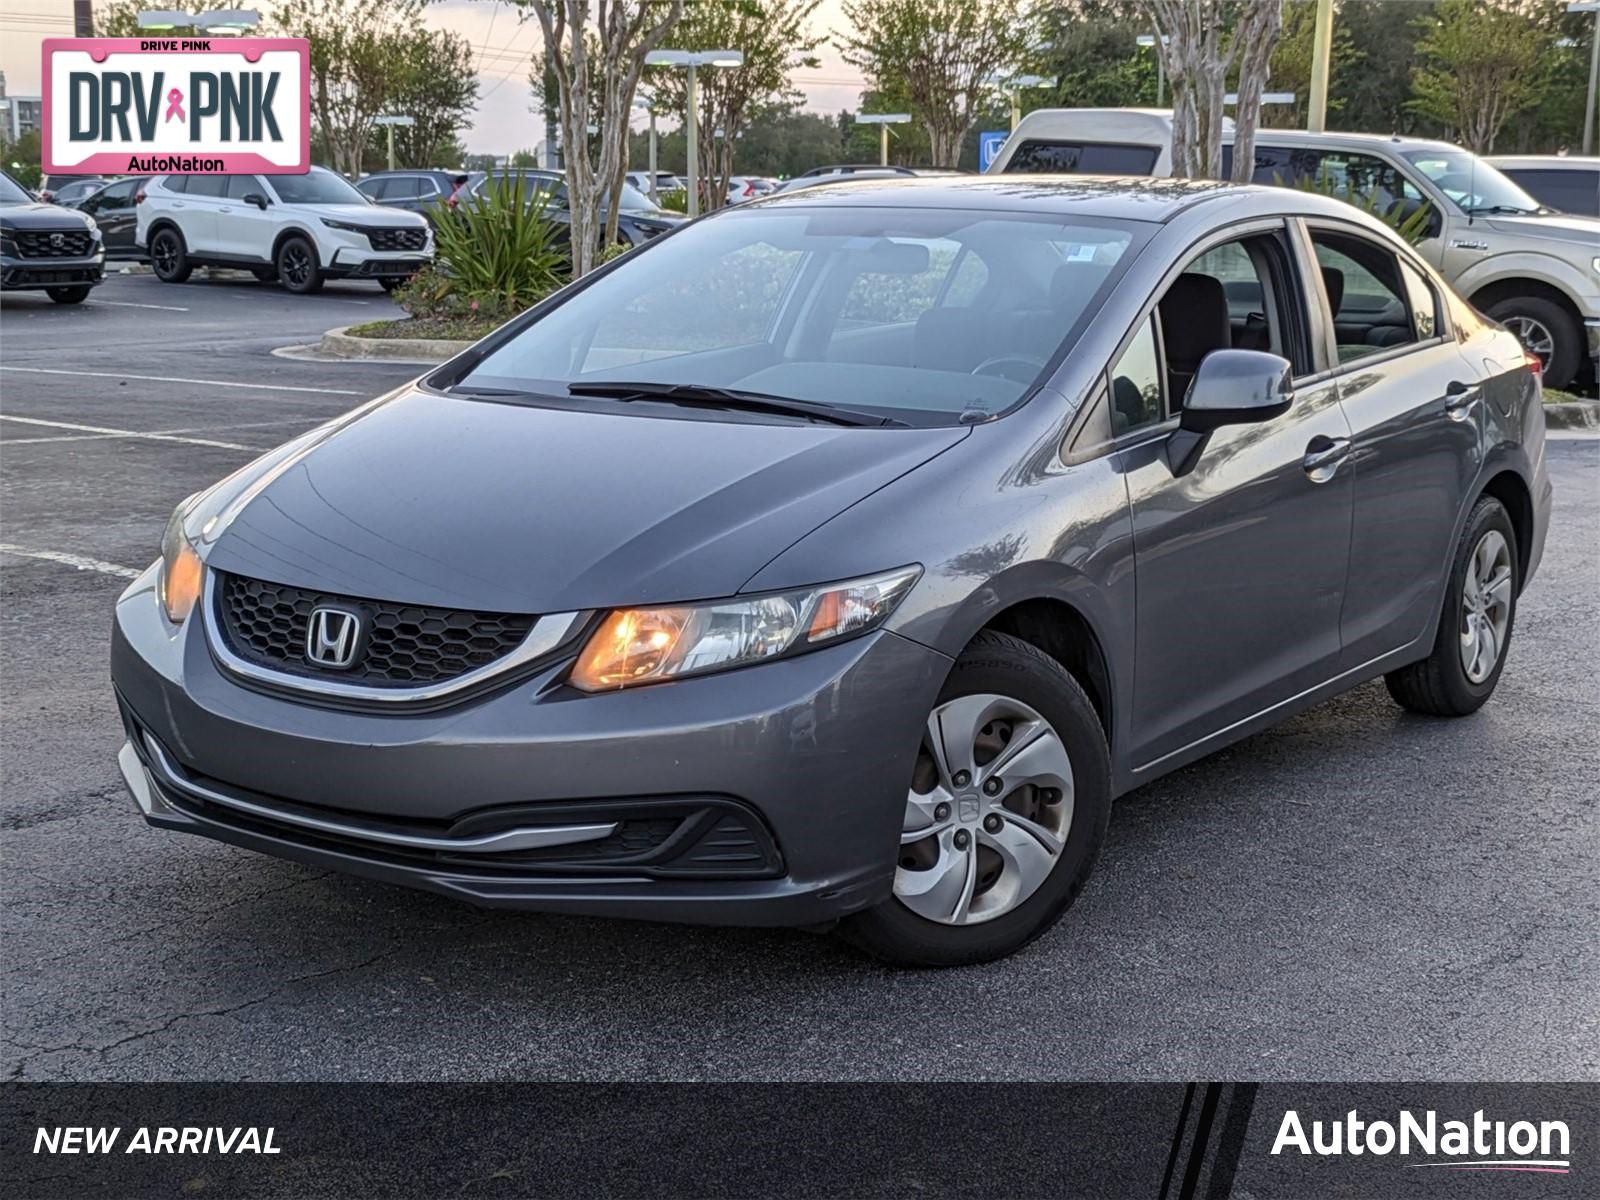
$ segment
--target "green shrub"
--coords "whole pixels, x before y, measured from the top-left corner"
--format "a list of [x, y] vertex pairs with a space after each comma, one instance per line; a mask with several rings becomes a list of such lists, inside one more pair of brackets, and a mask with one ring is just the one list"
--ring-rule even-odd
[[508, 175], [489, 179], [479, 194], [466, 198], [454, 210], [437, 204], [432, 214], [440, 269], [426, 272], [406, 288], [402, 302], [413, 315], [421, 315], [409, 303], [447, 305], [457, 314], [462, 304], [474, 311], [489, 310], [509, 316], [537, 302], [566, 281], [569, 263], [563, 226], [549, 218], [541, 201], [525, 200], [518, 180]]
[[687, 189], [683, 188], [658, 192], [657, 201], [661, 208], [674, 212], [687, 213], [688, 203]]

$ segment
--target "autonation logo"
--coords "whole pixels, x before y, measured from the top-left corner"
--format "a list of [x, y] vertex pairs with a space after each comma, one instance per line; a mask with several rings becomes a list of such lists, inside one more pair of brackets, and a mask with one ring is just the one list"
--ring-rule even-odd
[[1333, 1121], [1311, 1120], [1309, 1130], [1297, 1110], [1286, 1110], [1270, 1153], [1277, 1155], [1296, 1150], [1304, 1156], [1416, 1156], [1439, 1160], [1404, 1164], [1411, 1167], [1440, 1168], [1473, 1171], [1508, 1171], [1563, 1174], [1570, 1173], [1570, 1133], [1563, 1121], [1490, 1120], [1481, 1109], [1469, 1121], [1440, 1119], [1433, 1109], [1420, 1114], [1402, 1108], [1393, 1120], [1364, 1120], [1355, 1109]]

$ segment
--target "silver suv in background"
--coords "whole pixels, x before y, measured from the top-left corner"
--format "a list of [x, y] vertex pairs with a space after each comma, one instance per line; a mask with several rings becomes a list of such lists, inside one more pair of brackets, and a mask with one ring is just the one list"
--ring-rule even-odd
[[[1533, 197], [1484, 159], [1448, 142], [1378, 135], [1261, 130], [1256, 138], [1254, 182], [1288, 186], [1331, 180], [1336, 193], [1381, 212], [1429, 209], [1428, 229], [1416, 249], [1473, 305], [1510, 328], [1542, 362], [1548, 386], [1568, 387], [1600, 354], [1600, 219], [1558, 212]], [[1027, 114], [987, 171], [991, 173], [1028, 171], [1151, 174], [1168, 174], [1170, 123], [1146, 120], [1130, 132], [1128, 121], [1113, 122], [1116, 110], [1046, 109]], [[1231, 132], [1225, 132], [1223, 175], [1231, 173]]]

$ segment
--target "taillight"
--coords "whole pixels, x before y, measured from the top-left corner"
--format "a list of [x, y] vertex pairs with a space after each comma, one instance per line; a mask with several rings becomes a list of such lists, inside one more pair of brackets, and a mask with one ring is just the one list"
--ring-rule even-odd
[[459, 202], [456, 194], [452, 193], [446, 200], [446, 206], [451, 209], [455, 209], [458, 205]]
[[1529, 350], [1524, 349], [1523, 357], [1525, 366], [1536, 375], [1542, 376], [1544, 364], [1537, 354]]
[[146, 192], [141, 189], [135, 193], [134, 198], [135, 205], [143, 203], [146, 198]]

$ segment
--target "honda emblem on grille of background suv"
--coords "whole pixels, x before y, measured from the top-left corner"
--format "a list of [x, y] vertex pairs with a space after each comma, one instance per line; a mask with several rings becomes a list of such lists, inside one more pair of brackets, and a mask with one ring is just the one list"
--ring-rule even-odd
[[307, 661], [313, 665], [334, 670], [347, 670], [355, 664], [362, 644], [362, 619], [358, 613], [345, 609], [319, 605], [311, 611], [307, 630], [305, 656]]
[[65, 243], [65, 236], [60, 233], [52, 233], [49, 238], [49, 243], [52, 248], [62, 248]]

